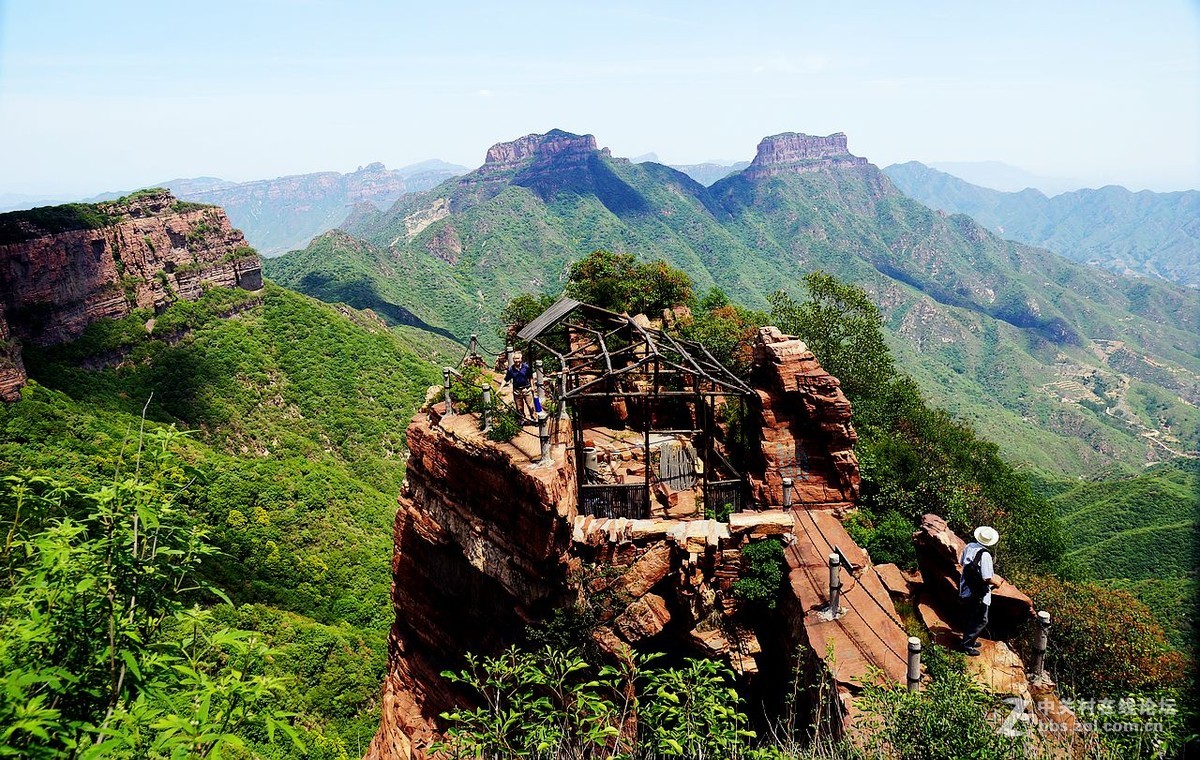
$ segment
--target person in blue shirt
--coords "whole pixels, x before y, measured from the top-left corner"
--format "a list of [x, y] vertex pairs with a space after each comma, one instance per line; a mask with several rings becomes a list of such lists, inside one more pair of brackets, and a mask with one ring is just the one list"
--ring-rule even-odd
[[525, 424], [534, 418], [531, 384], [533, 369], [524, 361], [522, 353], [516, 352], [513, 356], [512, 364], [506, 371], [502, 386], [511, 383], [513, 387], [513, 404], [518, 414], [521, 418], [520, 424]]
[[995, 575], [992, 555], [990, 550], [999, 540], [998, 532], [990, 526], [980, 526], [974, 532], [974, 541], [966, 545], [960, 558], [962, 569], [959, 581], [959, 596], [963, 606], [963, 626], [962, 651], [971, 656], [979, 656], [978, 639], [988, 623], [993, 588], [999, 588], [1003, 581]]

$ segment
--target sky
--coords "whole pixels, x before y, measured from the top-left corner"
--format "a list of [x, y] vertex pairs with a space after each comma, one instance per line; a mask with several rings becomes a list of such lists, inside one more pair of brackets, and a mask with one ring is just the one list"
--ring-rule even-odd
[[663, 163], [750, 160], [761, 137], [781, 132], [848, 133], [850, 150], [882, 167], [895, 162], [1001, 161], [1043, 176], [1161, 191], [1200, 188], [1200, 4], [1197, 0], [929, 2], [625, 2], [355, 2], [351, 0], [209, 0], [203, 3], [0, 0], [0, 192], [80, 197], [181, 177], [210, 176], [239, 181], [315, 171], [348, 171], [377, 160], [394, 168], [433, 157], [475, 168], [493, 143], [555, 128], [594, 135], [618, 157], [655, 153]]

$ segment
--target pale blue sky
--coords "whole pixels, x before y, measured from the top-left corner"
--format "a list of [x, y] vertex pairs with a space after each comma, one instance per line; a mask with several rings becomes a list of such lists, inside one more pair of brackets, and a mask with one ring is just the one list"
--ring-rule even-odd
[[592, 133], [619, 157], [654, 152], [666, 163], [750, 159], [761, 136], [785, 131], [848, 132], [851, 150], [881, 166], [898, 161], [1004, 161], [1040, 174], [1160, 190], [1200, 187], [1200, 10], [1195, 0], [1059, 2], [696, 2], [388, 2], [249, 0], [234, 2], [68, 2], [0, 0], [0, 192], [92, 194], [183, 176], [207, 175], [243, 180], [320, 170], [346, 171], [378, 159], [393, 167], [434, 157], [476, 167], [491, 143], [553, 128]]

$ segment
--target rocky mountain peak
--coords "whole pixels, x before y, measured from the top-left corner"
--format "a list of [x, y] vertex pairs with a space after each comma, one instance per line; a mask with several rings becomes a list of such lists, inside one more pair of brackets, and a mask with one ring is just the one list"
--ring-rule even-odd
[[752, 177], [767, 177], [781, 174], [807, 172], [839, 167], [865, 166], [869, 162], [864, 158], [852, 155], [847, 149], [847, 136], [840, 132], [825, 136], [818, 136], [789, 132], [766, 137], [759, 143], [756, 156], [746, 173]]
[[[512, 141], [498, 143], [489, 148], [484, 164], [496, 167], [514, 167], [532, 160], [547, 160], [588, 156], [598, 151], [594, 135], [578, 135], [554, 129], [544, 134], [530, 134]], [[599, 152], [606, 156], [610, 155], [607, 148]]]

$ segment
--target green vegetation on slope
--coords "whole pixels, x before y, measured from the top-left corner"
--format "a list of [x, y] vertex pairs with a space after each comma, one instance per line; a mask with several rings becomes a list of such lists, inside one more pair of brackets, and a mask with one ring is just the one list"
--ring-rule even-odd
[[377, 725], [376, 695], [384, 672], [387, 630], [392, 618], [389, 601], [391, 528], [403, 472], [403, 431], [428, 386], [441, 379], [435, 367], [419, 359], [404, 339], [370, 316], [330, 307], [269, 284], [260, 296], [215, 288], [196, 303], [180, 302], [156, 317], [150, 334], [145, 331], [150, 314], [136, 313], [120, 321], [95, 323], [79, 342], [54, 349], [25, 351], [32, 379], [20, 402], [0, 409], [0, 470], [55, 476], [83, 489], [107, 484], [137, 429], [144, 406], [151, 431], [170, 423], [192, 432], [178, 444], [179, 454], [201, 477], [192, 506], [223, 555], [208, 564], [207, 577], [243, 607], [214, 610], [221, 623], [259, 631], [280, 651], [271, 672], [304, 678], [293, 705], [309, 757], [360, 756]]
[[582, 166], [539, 165], [538, 173], [480, 172], [402, 200], [392, 210], [351, 220], [348, 236], [318, 239], [309, 249], [266, 264], [269, 276], [316, 297], [375, 309], [393, 323], [427, 324], [459, 336], [492, 333], [502, 305], [519, 293], [559, 294], [572, 261], [595, 248], [658, 258], [688, 273], [702, 292], [716, 285], [738, 303], [761, 310], [777, 288], [796, 294], [801, 274], [820, 268], [868, 290], [883, 309], [889, 344], [899, 364], [936, 404], [969, 421], [1013, 457], [1051, 472], [1072, 475], [1138, 467], [1147, 457], [1168, 459], [1200, 445], [1200, 360], [1193, 334], [1200, 328], [1200, 297], [1160, 283], [1117, 279], [1041, 251], [1002, 241], [964, 216], [947, 217], [899, 194], [875, 167], [750, 179], [736, 174], [707, 189], [671, 168], [593, 156]]
[[1138, 476], [1100, 482], [1047, 484], [1046, 489], [1054, 492], [1049, 501], [1059, 512], [1068, 538], [1067, 557], [1084, 574], [1130, 592], [1147, 603], [1180, 646], [1189, 643], [1196, 614], [1196, 573], [1200, 563], [1200, 544], [1197, 539], [1200, 522], [1200, 461], [1183, 460], [1150, 468]]
[[931, 207], [951, 213], [965, 213], [1001, 237], [1049, 249], [1078, 263], [1094, 263], [1118, 272], [1132, 271], [1193, 286], [1200, 285], [1200, 238], [1194, 221], [1200, 216], [1200, 191], [1161, 193], [1144, 191], [1135, 193], [1116, 186], [1065, 192], [1048, 198], [1039, 191], [1003, 192], [972, 184], [914, 161], [886, 167], [884, 171], [906, 195]]

